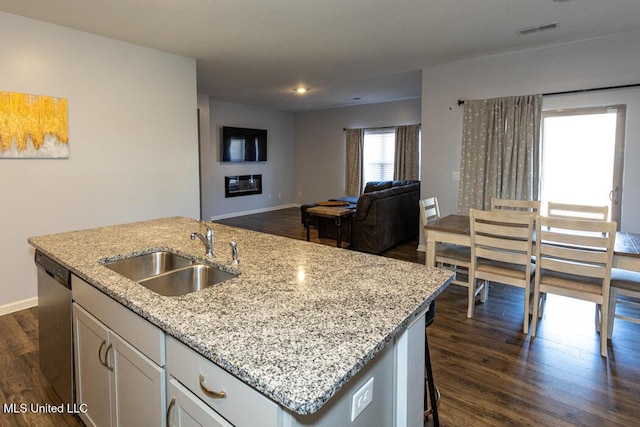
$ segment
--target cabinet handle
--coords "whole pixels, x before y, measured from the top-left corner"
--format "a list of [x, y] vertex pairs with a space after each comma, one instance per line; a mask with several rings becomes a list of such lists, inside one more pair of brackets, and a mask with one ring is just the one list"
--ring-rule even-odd
[[170, 427], [171, 411], [173, 407], [175, 404], [175, 397], [172, 397], [167, 409], [166, 416], [166, 426], [169, 427]]
[[[98, 358], [100, 362], [103, 366], [107, 367], [106, 363], [103, 361], [101, 356], [102, 350], [106, 343], [106, 340], [103, 340], [99, 347], [98, 352]], [[106, 361], [106, 357], [105, 356], [105, 361]]]
[[204, 384], [205, 378], [204, 374], [200, 373], [199, 378], [199, 383], [202, 390], [207, 396], [214, 398], [226, 398], [226, 392], [224, 391], [217, 392], [210, 389]]
[[113, 346], [112, 344], [109, 344], [106, 349], [105, 352], [105, 362], [104, 366], [108, 369], [113, 372], [114, 370], [113, 366], [109, 366], [108, 361], [108, 355]]

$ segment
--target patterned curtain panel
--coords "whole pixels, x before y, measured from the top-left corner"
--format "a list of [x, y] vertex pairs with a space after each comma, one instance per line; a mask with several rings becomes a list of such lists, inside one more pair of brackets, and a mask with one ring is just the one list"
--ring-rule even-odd
[[396, 126], [396, 133], [395, 157], [394, 170], [394, 180], [419, 180], [419, 141], [420, 125], [407, 125], [405, 126]]
[[458, 208], [460, 214], [468, 214], [470, 208], [489, 209], [491, 197], [526, 200], [537, 200], [539, 188], [540, 146], [540, 129], [542, 105], [542, 95], [528, 95], [480, 100], [466, 101], [464, 106], [463, 131]]
[[345, 186], [345, 190], [346, 196], [350, 196], [359, 197], [362, 190], [362, 158], [364, 135], [364, 129], [346, 129], [346, 171], [345, 175], [346, 179]]

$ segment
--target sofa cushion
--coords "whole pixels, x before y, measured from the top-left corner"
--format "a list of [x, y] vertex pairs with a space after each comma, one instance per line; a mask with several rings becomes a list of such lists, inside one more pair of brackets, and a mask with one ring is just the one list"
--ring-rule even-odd
[[387, 189], [392, 187], [392, 181], [371, 181], [366, 183], [363, 193], [364, 194], [368, 193], [382, 190]]
[[403, 181], [409, 183], [408, 185], [402, 185], [390, 187], [385, 189], [364, 194], [358, 199], [355, 217], [355, 220], [363, 220], [368, 214], [370, 207], [374, 201], [396, 195], [410, 192], [419, 191], [419, 184], [414, 181]]

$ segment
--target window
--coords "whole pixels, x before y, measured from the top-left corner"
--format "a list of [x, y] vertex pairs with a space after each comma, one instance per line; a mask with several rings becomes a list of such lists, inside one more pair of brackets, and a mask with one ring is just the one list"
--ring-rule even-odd
[[624, 141], [625, 105], [616, 106], [570, 109], [543, 112], [542, 137], [541, 199], [544, 207], [548, 201], [598, 206], [608, 205], [610, 209], [610, 219], [620, 221], [622, 170], [624, 150]]
[[364, 134], [363, 151], [363, 185], [371, 181], [386, 181], [393, 180], [395, 152], [395, 128], [385, 128], [383, 129], [367, 129]]

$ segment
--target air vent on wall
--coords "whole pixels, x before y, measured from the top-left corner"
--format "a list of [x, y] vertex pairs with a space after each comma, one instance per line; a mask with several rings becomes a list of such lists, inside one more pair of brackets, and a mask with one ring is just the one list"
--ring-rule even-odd
[[527, 35], [540, 32], [554, 29], [558, 28], [559, 23], [550, 23], [552, 24], [548, 24], [539, 26], [531, 27], [520, 29], [516, 31], [519, 35]]

